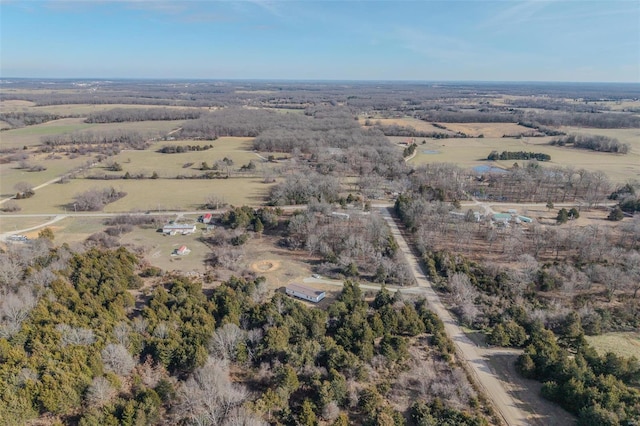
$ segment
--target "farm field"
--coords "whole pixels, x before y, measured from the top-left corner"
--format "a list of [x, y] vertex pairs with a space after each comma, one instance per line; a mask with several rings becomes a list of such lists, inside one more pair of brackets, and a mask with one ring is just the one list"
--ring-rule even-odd
[[240, 205], [255, 205], [263, 203], [269, 189], [274, 184], [264, 184], [260, 178], [231, 178], [229, 179], [186, 179], [182, 180], [172, 179], [119, 180], [107, 181], [84, 179], [72, 179], [68, 184], [52, 184], [36, 192], [35, 196], [28, 199], [14, 201], [23, 209], [19, 212], [24, 214], [45, 212], [60, 213], [73, 210], [73, 198], [76, 194], [95, 188], [108, 188], [113, 187], [120, 191], [126, 192], [127, 196], [105, 207], [104, 212], [122, 212], [156, 210], [197, 210], [210, 194], [215, 194], [229, 204]]
[[22, 217], [7, 217], [2, 213], [0, 213], [0, 232], [9, 232], [18, 230], [25, 229], [32, 227], [37, 226], [50, 220], [54, 218], [54, 216]]
[[47, 135], [57, 135], [76, 131], [88, 129], [96, 125], [83, 123], [84, 118], [65, 118], [36, 125], [3, 131], [0, 134], [0, 140], [3, 148], [21, 148], [24, 146], [33, 146], [41, 144], [41, 137]]
[[439, 123], [452, 132], [459, 132], [467, 134], [468, 136], [475, 137], [482, 135], [486, 138], [500, 138], [504, 135], [515, 135], [527, 132], [531, 132], [532, 129], [513, 123]]
[[19, 182], [27, 182], [31, 184], [35, 187], [65, 174], [71, 170], [81, 166], [93, 158], [89, 156], [81, 156], [74, 158], [56, 155], [54, 159], [48, 158], [49, 154], [33, 154], [29, 156], [28, 163], [32, 165], [40, 165], [48, 167], [45, 171], [32, 172], [17, 168], [19, 163], [13, 162], [4, 164], [0, 164], [0, 198], [5, 198], [15, 195], [14, 185]]
[[[233, 160], [232, 172], [253, 160], [259, 168], [264, 161], [252, 151], [252, 138], [244, 138], [224, 137], [213, 141], [167, 141], [157, 142], [144, 151], [134, 150], [126, 150], [115, 156], [109, 158], [108, 162], [114, 161], [119, 163], [123, 168], [122, 172], [107, 173], [119, 175], [129, 172], [133, 175], [141, 173], [148, 177], [155, 171], [161, 177], [174, 177], [181, 174], [188, 175], [201, 173], [200, 168], [202, 162], [207, 162], [208, 166], [213, 166], [215, 162], [226, 157]], [[156, 151], [167, 145], [193, 145], [202, 146], [212, 144], [213, 148], [203, 151], [192, 151], [181, 153], [165, 154]], [[186, 168], [182, 167], [190, 162], [194, 164]]]
[[41, 144], [41, 140], [43, 136], [52, 135], [57, 135], [76, 131], [89, 130], [96, 132], [106, 132], [116, 130], [124, 130], [146, 132], [156, 132], [159, 134], [163, 134], [180, 126], [183, 120], [159, 121], [148, 121], [117, 123], [102, 123], [94, 124], [84, 123], [84, 118], [65, 118], [31, 126], [3, 131], [0, 134], [0, 138], [3, 148], [21, 148], [24, 146], [36, 146]]
[[525, 138], [471, 138], [429, 139], [426, 144], [418, 144], [417, 155], [409, 162], [416, 165], [428, 163], [443, 162], [450, 162], [455, 163], [462, 167], [471, 168], [481, 165], [488, 164], [503, 168], [510, 168], [514, 162], [523, 163], [512, 160], [491, 162], [486, 159], [491, 151], [521, 151], [545, 153], [551, 156], [551, 161], [540, 163], [544, 166], [569, 166], [579, 169], [583, 168], [590, 171], [601, 171], [607, 174], [612, 181], [619, 183], [625, 182], [632, 178], [640, 178], [640, 141], [634, 144], [630, 153], [626, 155], [603, 153], [571, 148], [551, 146], [547, 144], [553, 137]]
[[613, 333], [608, 333], [597, 336], [586, 336], [587, 342], [597, 350], [599, 354], [603, 355], [608, 352], [612, 352], [620, 356], [630, 357], [633, 356], [640, 359], [640, 332], [617, 332]]
[[[396, 125], [401, 126], [410, 126], [414, 128], [419, 131], [427, 132], [450, 133], [454, 133], [449, 131], [439, 128], [428, 122], [414, 118], [408, 117], [402, 118], [372, 118], [368, 120], [373, 124], [377, 124], [379, 122], [381, 125], [386, 126]], [[360, 117], [358, 122], [363, 126], [365, 126], [366, 118]]]

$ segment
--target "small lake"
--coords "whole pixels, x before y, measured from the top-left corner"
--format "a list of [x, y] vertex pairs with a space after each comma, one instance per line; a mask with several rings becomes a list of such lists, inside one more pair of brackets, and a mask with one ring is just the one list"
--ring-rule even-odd
[[479, 173], [507, 173], [507, 171], [503, 169], [489, 165], [480, 165], [473, 168], [474, 172]]

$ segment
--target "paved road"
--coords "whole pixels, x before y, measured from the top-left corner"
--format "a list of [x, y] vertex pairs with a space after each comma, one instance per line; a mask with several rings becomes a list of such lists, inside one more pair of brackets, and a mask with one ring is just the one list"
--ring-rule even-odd
[[498, 379], [492, 372], [479, 349], [466, 335], [442, 303], [439, 297], [424, 274], [417, 260], [390, 214], [388, 209], [381, 209], [383, 216], [387, 222], [400, 249], [404, 254], [419, 287], [423, 288], [425, 296], [431, 310], [435, 312], [444, 323], [446, 333], [456, 346], [459, 358], [467, 365], [475, 380], [492, 403], [499, 414], [507, 425], [512, 426], [529, 425], [530, 415], [518, 407], [525, 403], [513, 398]]

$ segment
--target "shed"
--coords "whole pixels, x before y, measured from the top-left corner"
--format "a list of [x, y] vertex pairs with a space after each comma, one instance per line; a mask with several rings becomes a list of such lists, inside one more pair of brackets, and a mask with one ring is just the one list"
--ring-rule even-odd
[[212, 214], [210, 213], [205, 213], [202, 218], [202, 222], [205, 224], [209, 224], [211, 222], [212, 218]]
[[176, 254], [179, 255], [185, 255], [189, 253], [190, 251], [187, 247], [186, 245], [182, 245], [176, 250]]
[[286, 288], [286, 294], [305, 300], [317, 303], [323, 299], [324, 299], [326, 295], [325, 292], [308, 287], [298, 284], [289, 284]]

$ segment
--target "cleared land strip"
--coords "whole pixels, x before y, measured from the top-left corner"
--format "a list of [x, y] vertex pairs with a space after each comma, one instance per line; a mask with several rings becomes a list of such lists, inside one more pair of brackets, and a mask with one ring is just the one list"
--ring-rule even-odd
[[513, 398], [493, 373], [475, 345], [471, 341], [446, 309], [423, 272], [417, 260], [392, 217], [388, 209], [381, 209], [382, 214], [387, 222], [400, 249], [404, 254], [419, 287], [423, 287], [425, 296], [430, 308], [437, 314], [444, 324], [446, 333], [456, 346], [458, 353], [477, 383], [481, 387], [483, 392], [492, 403], [506, 424], [510, 426], [530, 425], [533, 417], [521, 409], [525, 403]]

